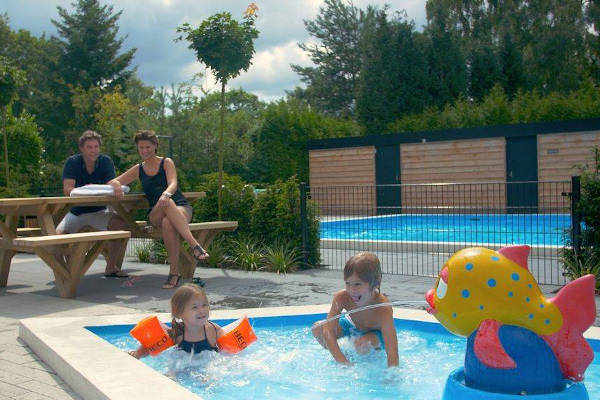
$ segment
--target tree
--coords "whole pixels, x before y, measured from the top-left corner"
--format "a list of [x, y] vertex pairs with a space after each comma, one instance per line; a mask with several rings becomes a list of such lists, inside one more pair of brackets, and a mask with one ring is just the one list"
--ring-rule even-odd
[[466, 64], [463, 54], [459, 45], [458, 34], [455, 30], [448, 15], [449, 11], [442, 4], [427, 2], [427, 16], [428, 24], [425, 31], [428, 36], [429, 41], [426, 52], [429, 66], [429, 89], [434, 105], [442, 107], [466, 94]]
[[[258, 36], [258, 31], [254, 26], [257, 7], [252, 2], [245, 11], [242, 23], [236, 22], [228, 12], [215, 14], [202, 22], [198, 28], [194, 29], [187, 23], [177, 28], [177, 32], [185, 34], [185, 39], [190, 42], [188, 47], [196, 52], [198, 60], [211, 69], [216, 78], [221, 84], [221, 106], [218, 155], [219, 182], [218, 207], [219, 219], [222, 214], [222, 203], [223, 145], [223, 132], [225, 105], [225, 87], [227, 82], [239, 75], [242, 70], [247, 71], [254, 53], [254, 41]], [[180, 36], [177, 40], [181, 40], [184, 36]]]
[[312, 45], [299, 43], [299, 47], [306, 52], [316, 67], [302, 67], [298, 65], [292, 65], [292, 69], [301, 76], [301, 81], [307, 84], [304, 95], [310, 104], [320, 111], [333, 116], [348, 117], [354, 115], [356, 94], [361, 64], [361, 56], [359, 48], [361, 25], [361, 14], [357, 8], [344, 0], [325, 0], [315, 20], [305, 20], [304, 24], [309, 34], [317, 39], [319, 43]]
[[8, 63], [8, 60], [0, 56], [0, 117], [2, 121], [5, 173], [5, 185], [9, 186], [9, 172], [8, 149], [8, 144], [7, 121], [10, 106], [17, 96], [17, 88], [24, 82], [24, 76], [22, 72]]
[[57, 7], [61, 21], [51, 20], [58, 30], [59, 36], [63, 38], [61, 42], [61, 63], [64, 67], [62, 72], [65, 82], [75, 87], [80, 86], [86, 90], [93, 86], [107, 87], [124, 86], [127, 80], [135, 71], [128, 68], [136, 51], [135, 47], [119, 55], [119, 53], [126, 37], [117, 38], [118, 30], [117, 22], [123, 11], [113, 14], [113, 6], [106, 5], [101, 6], [98, 0], [79, 0], [71, 5], [75, 8], [74, 14], [70, 14], [62, 7]]
[[519, 89], [527, 88], [527, 84], [523, 62], [522, 53], [517, 47], [510, 33], [506, 33], [502, 41], [500, 53], [501, 82], [506, 94], [512, 99]]
[[585, 39], [589, 57], [591, 74], [596, 82], [600, 82], [600, 0], [589, 0], [585, 9], [585, 16], [588, 27]]
[[277, 102], [270, 103], [263, 114], [263, 121], [254, 138], [254, 156], [251, 163], [252, 180], [256, 182], [267, 182], [272, 183], [279, 179], [286, 180], [296, 174], [301, 181], [308, 182], [308, 153], [305, 148], [307, 140], [333, 137], [360, 136], [362, 132], [355, 122], [326, 116], [295, 100], [291, 99], [287, 101], [281, 100]]
[[40, 37], [32, 36], [30, 32], [25, 30], [14, 31], [10, 29], [8, 16], [0, 16], [0, 55], [9, 59], [12, 65], [24, 72], [27, 78], [23, 85], [18, 88], [18, 95], [11, 107], [14, 115], [19, 116], [25, 111], [34, 116], [37, 124], [41, 129], [41, 134], [44, 140], [45, 148], [44, 156], [47, 161], [54, 162], [65, 157], [62, 148], [64, 141], [63, 134], [69, 121], [69, 117], [66, 105], [70, 105], [70, 91], [62, 82], [59, 72], [59, 59], [60, 51], [58, 39], [47, 39], [44, 34]]
[[10, 180], [8, 184], [4, 183], [5, 188], [0, 189], [0, 196], [9, 197], [23, 197], [28, 196], [27, 190], [32, 187], [37, 189], [41, 183], [42, 178], [41, 163], [43, 149], [42, 140], [38, 132], [39, 129], [32, 116], [25, 112], [16, 118], [9, 112], [7, 116], [4, 132], [7, 137], [6, 144], [7, 153], [10, 155]]
[[364, 127], [367, 134], [381, 134], [390, 122], [404, 114], [412, 112], [420, 112], [429, 101], [426, 88], [427, 66], [422, 43], [418, 40], [413, 23], [405, 21], [399, 13], [393, 20], [387, 20], [386, 9], [380, 10], [368, 8], [366, 14], [373, 13], [374, 17], [366, 17], [362, 32], [361, 45], [362, 63], [356, 102], [357, 117]]
[[501, 78], [501, 66], [493, 47], [487, 45], [483, 45], [475, 48], [471, 54], [470, 60], [469, 77], [469, 92], [471, 97], [476, 101], [480, 101], [488, 94], [490, 90]]

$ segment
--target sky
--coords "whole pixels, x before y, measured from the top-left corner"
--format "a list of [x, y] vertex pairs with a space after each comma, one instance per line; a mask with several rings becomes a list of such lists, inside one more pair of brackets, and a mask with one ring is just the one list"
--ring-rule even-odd
[[[187, 41], [174, 42], [177, 27], [188, 21], [195, 28], [206, 18], [218, 12], [228, 11], [239, 21], [250, 0], [101, 0], [101, 4], [114, 5], [113, 12], [123, 11], [118, 23], [120, 37], [126, 36], [122, 50], [137, 48], [133, 63], [141, 80], [147, 85], [169, 88], [171, 84], [190, 80], [198, 72], [204, 73], [203, 84], [207, 90], [219, 90], [210, 72], [198, 62], [193, 51], [187, 48]], [[318, 14], [324, 0], [253, 0], [259, 8], [256, 26], [260, 33], [255, 43], [255, 52], [251, 67], [229, 83], [228, 88], [241, 88], [256, 95], [263, 101], [273, 101], [285, 96], [285, 91], [304, 85], [300, 82], [299, 75], [292, 71], [290, 64], [305, 66], [312, 65], [310, 58], [298, 46], [298, 42], [313, 43], [314, 39], [306, 31], [303, 20], [313, 20]], [[57, 36], [56, 29], [50, 19], [58, 19], [57, 5], [72, 11], [73, 0], [0, 0], [0, 13], [8, 13], [12, 30], [25, 29], [38, 36], [44, 33], [48, 36]], [[360, 9], [370, 5], [390, 4], [390, 12], [405, 11], [408, 19], [413, 21], [419, 31], [425, 23], [425, 0], [354, 0], [353, 4]]]

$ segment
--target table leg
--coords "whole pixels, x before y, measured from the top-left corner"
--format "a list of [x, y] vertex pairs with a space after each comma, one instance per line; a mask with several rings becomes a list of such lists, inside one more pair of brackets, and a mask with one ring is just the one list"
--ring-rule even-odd
[[53, 217], [52, 218], [52, 214], [48, 213], [42, 213], [44, 214], [38, 216], [38, 221], [41, 230], [44, 235], [54, 235], [56, 234], [56, 230]]
[[[16, 252], [10, 249], [0, 249], [0, 287], [6, 287], [7, 285], [9, 272], [12, 259]], [[7, 229], [3, 229], [3, 236], [2, 240], [12, 241], [15, 236], [18, 221], [17, 217], [13, 216], [6, 216], [5, 225]]]

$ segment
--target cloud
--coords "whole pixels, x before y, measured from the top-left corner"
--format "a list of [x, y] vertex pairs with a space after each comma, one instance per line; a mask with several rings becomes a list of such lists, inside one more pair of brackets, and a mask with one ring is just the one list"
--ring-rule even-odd
[[[297, 46], [297, 42], [308, 42], [312, 41], [305, 28], [303, 20], [311, 20], [316, 17], [325, 0], [111, 0], [101, 0], [101, 4], [113, 4], [114, 12], [124, 10], [119, 20], [119, 35], [125, 38], [123, 49], [138, 48], [133, 63], [138, 66], [137, 73], [145, 84], [158, 87], [189, 80], [196, 72], [204, 72], [204, 67], [199, 64], [193, 51], [187, 48], [187, 42], [173, 42], [177, 35], [176, 28], [185, 22], [197, 27], [206, 18], [218, 12], [228, 11], [238, 20], [248, 4], [253, 1], [259, 6], [257, 25], [260, 34], [255, 43], [256, 53], [249, 71], [243, 73], [231, 82], [231, 87], [241, 87], [267, 101], [282, 97], [289, 90], [300, 84], [299, 76], [291, 70], [290, 64], [310, 65], [310, 60]], [[71, 3], [76, 0], [30, 0], [8, 1], [0, 1], [0, 13], [8, 13], [13, 29], [26, 29], [38, 36], [45, 32], [49, 35], [56, 35], [56, 30], [50, 19], [58, 19], [57, 5], [72, 11]], [[415, 20], [418, 30], [425, 22], [425, 2], [421, 0], [354, 0], [353, 4], [360, 9], [372, 4], [382, 7], [389, 2], [391, 12], [406, 9], [409, 19]]]

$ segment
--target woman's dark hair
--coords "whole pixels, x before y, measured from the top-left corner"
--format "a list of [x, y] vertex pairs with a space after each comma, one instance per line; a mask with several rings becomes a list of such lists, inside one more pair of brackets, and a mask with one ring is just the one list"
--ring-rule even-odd
[[157, 136], [154, 131], [150, 130], [141, 130], [143, 131], [139, 131], [134, 137], [134, 140], [136, 144], [137, 145], [139, 141], [149, 141], [154, 144], [158, 147], [159, 143], [158, 137]]

